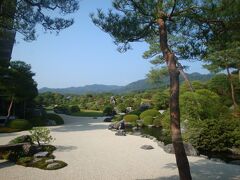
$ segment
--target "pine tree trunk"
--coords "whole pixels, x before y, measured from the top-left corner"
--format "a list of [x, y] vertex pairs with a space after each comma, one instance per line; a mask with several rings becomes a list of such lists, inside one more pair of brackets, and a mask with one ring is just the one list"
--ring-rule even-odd
[[158, 19], [159, 28], [160, 32], [160, 47], [167, 64], [170, 77], [170, 117], [171, 121], [170, 123], [172, 139], [173, 146], [175, 151], [175, 155], [178, 169], [180, 178], [182, 180], [192, 180], [191, 176], [189, 163], [186, 154], [183, 143], [181, 134], [180, 121], [179, 97], [179, 72], [176, 65], [176, 61], [174, 53], [170, 50], [168, 45], [167, 30], [164, 20], [165, 19]]
[[14, 97], [12, 97], [11, 100], [8, 110], [7, 118], [8, 120], [11, 114], [12, 107], [13, 105]]
[[232, 77], [230, 73], [228, 66], [226, 69], [227, 69], [228, 78], [230, 83], [231, 91], [231, 95], [234, 107], [234, 109], [237, 109], [238, 107], [238, 105], [235, 98], [234, 86], [233, 85]]

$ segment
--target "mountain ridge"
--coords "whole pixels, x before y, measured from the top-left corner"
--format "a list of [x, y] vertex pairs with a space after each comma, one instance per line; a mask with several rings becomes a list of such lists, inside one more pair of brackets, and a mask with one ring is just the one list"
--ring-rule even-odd
[[[128, 84], [125, 86], [112, 85], [96, 84], [89, 85], [76, 87], [60, 88], [50, 88], [44, 87], [39, 89], [39, 93], [51, 92], [55, 93], [66, 94], [72, 94], [81, 95], [91, 93], [97, 94], [100, 93], [115, 93], [119, 94], [124, 93], [136, 91], [141, 91], [149, 89], [151, 89], [159, 87], [164, 87], [168, 86], [169, 82], [169, 77], [165, 77], [163, 78], [162, 79], [162, 83], [158, 85], [154, 85], [152, 84], [146, 79], [139, 80]], [[213, 75], [211, 74], [202, 74], [198, 73], [194, 72], [196, 73], [187, 74], [190, 81], [194, 81], [197, 80], [202, 81], [206, 81], [210, 79]], [[184, 81], [184, 80], [180, 75], [180, 83]]]

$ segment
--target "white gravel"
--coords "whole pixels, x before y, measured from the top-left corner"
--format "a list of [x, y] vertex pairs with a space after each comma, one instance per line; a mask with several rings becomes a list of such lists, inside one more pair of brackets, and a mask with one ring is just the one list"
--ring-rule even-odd
[[[34, 168], [27, 168], [4, 161], [0, 161], [0, 180], [85, 180], [112, 180], [157, 179], [161, 180], [170, 179], [178, 179], [178, 172], [175, 161], [175, 156], [164, 152], [156, 143], [149, 139], [130, 135], [124, 136], [115, 136], [114, 132], [107, 130], [108, 124], [102, 122], [103, 118], [97, 118], [99, 119], [74, 117], [62, 115], [65, 120], [65, 125], [61, 126], [51, 127], [51, 134], [56, 139], [53, 144], [59, 148], [54, 153], [57, 160], [62, 160], [69, 164], [63, 169], [52, 171], [42, 170]], [[200, 157], [188, 157], [190, 164], [193, 179], [220, 179], [224, 180], [233, 179], [240, 180], [240, 166], [211, 161]], [[26, 132], [8, 134], [0, 134], [0, 144], [6, 144], [10, 140], [17, 136], [28, 133]], [[139, 147], [146, 144], [153, 146], [154, 150], [144, 150]]]

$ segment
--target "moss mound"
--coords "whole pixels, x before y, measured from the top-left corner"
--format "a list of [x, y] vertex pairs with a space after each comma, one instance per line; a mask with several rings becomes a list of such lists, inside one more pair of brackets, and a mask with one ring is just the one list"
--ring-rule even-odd
[[7, 127], [14, 129], [25, 130], [31, 129], [32, 128], [32, 124], [27, 120], [23, 119], [14, 119], [16, 120], [11, 120], [7, 125]]

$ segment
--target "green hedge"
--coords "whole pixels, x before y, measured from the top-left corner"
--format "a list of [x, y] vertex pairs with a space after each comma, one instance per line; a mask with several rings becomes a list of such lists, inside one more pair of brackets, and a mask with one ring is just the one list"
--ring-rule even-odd
[[146, 126], [154, 124], [153, 123], [153, 117], [151, 116], [145, 116], [143, 119], [143, 125]]
[[128, 123], [136, 124], [136, 121], [140, 118], [136, 115], [125, 115], [123, 119], [126, 121], [124, 122], [130, 122]]
[[12, 120], [6, 125], [10, 128], [22, 130], [27, 130], [32, 128], [32, 124], [27, 120], [23, 119], [14, 119], [16, 120]]
[[72, 113], [80, 112], [80, 108], [76, 105], [74, 105], [70, 107], [71, 114]]
[[34, 126], [45, 126], [46, 124], [46, 117], [40, 116], [36, 116], [29, 119], [29, 120], [33, 125]]
[[55, 121], [57, 125], [61, 125], [64, 124], [64, 119], [63, 121], [62, 117], [59, 116], [59, 115], [51, 113], [48, 113], [47, 115], [47, 119]]
[[140, 114], [140, 117], [143, 121], [144, 117], [149, 116], [155, 117], [161, 114], [156, 110], [154, 109], [150, 109], [148, 110], [147, 110], [143, 112]]

